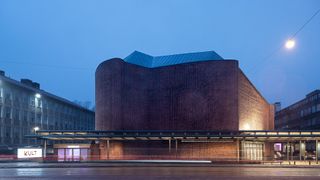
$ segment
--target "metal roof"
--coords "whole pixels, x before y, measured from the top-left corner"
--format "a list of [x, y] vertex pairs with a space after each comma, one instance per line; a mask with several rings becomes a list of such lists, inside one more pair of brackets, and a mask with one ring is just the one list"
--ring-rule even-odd
[[198, 52], [192, 53], [177, 54], [173, 55], [159, 56], [153, 56], [137, 51], [135, 51], [132, 53], [124, 59], [124, 61], [133, 64], [149, 68], [152, 68], [166, 66], [185, 63], [196, 62], [212, 60], [225, 60], [215, 52], [213, 51]]
[[37, 133], [33, 135], [25, 135], [29, 138], [34, 138], [52, 140], [168, 140], [172, 139], [179, 140], [211, 141], [222, 141], [230, 139], [261, 141], [282, 142], [304, 140], [320, 140], [320, 131], [295, 130], [293, 131], [265, 131], [261, 130], [253, 131], [214, 131], [192, 130], [185, 131], [181, 130], [131, 130], [105, 131], [85, 130], [87, 131], [65, 130], [61, 131], [57, 130], [40, 130], [42, 131], [37, 131]]

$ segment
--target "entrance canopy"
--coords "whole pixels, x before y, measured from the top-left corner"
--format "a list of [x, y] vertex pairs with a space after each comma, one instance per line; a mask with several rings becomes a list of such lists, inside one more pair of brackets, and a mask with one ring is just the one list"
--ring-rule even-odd
[[320, 131], [308, 130], [300, 131], [302, 130], [278, 131], [260, 131], [262, 130], [254, 131], [200, 131], [194, 130], [190, 131], [176, 130], [130, 130], [108, 131], [80, 130], [40, 130], [35, 132], [35, 134], [25, 136], [29, 138], [34, 138], [48, 140], [116, 140], [168, 140], [172, 139], [176, 140], [191, 141], [199, 142], [204, 141], [206, 142], [211, 141], [238, 140], [248, 140], [268, 142], [280, 142], [297, 141], [301, 140], [305, 141], [314, 140], [320, 140]]

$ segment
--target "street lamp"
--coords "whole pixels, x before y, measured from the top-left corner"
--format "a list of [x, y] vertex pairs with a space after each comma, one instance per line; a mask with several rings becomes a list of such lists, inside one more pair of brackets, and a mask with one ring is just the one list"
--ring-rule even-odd
[[39, 99], [40, 97], [41, 99], [41, 94], [37, 93], [36, 92], [35, 97]]
[[41, 129], [37, 126], [33, 128], [33, 129], [35, 133]]
[[285, 46], [287, 49], [292, 49], [295, 45], [295, 40], [291, 39], [290, 39], [286, 41]]

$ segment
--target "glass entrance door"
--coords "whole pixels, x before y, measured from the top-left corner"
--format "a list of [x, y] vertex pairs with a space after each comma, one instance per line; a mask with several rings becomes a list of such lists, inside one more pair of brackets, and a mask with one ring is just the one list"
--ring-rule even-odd
[[88, 160], [88, 155], [89, 157], [90, 150], [85, 148], [59, 148], [57, 152], [57, 157], [58, 161], [73, 161]]
[[80, 149], [73, 149], [73, 161], [80, 161]]
[[263, 143], [257, 142], [243, 141], [241, 145], [241, 153], [242, 159], [247, 160], [263, 160]]

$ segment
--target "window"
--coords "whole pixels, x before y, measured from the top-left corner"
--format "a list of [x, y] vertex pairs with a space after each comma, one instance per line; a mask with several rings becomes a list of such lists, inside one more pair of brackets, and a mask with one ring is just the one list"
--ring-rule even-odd
[[304, 115], [304, 111], [302, 109], [300, 112], [300, 117], [303, 117]]
[[42, 107], [42, 103], [40, 99], [37, 99], [37, 103], [36, 103], [38, 108], [41, 108]]
[[31, 122], [34, 122], [35, 118], [35, 113], [33, 112], [31, 112], [30, 115]]
[[317, 121], [316, 117], [315, 119], [314, 117], [312, 120], [312, 125], [316, 125]]
[[33, 98], [31, 101], [31, 106], [34, 107], [35, 107], [35, 100]]
[[5, 99], [4, 100], [6, 104], [11, 104], [11, 99], [10, 94], [6, 94], [5, 97]]
[[23, 114], [23, 120], [26, 121], [27, 121], [27, 116], [28, 112], [26, 111], [24, 111]]
[[42, 114], [38, 113], [36, 115], [36, 122], [39, 123], [41, 122], [41, 115]]
[[5, 117], [7, 118], [11, 118], [11, 108], [10, 107], [6, 107], [5, 110]]

